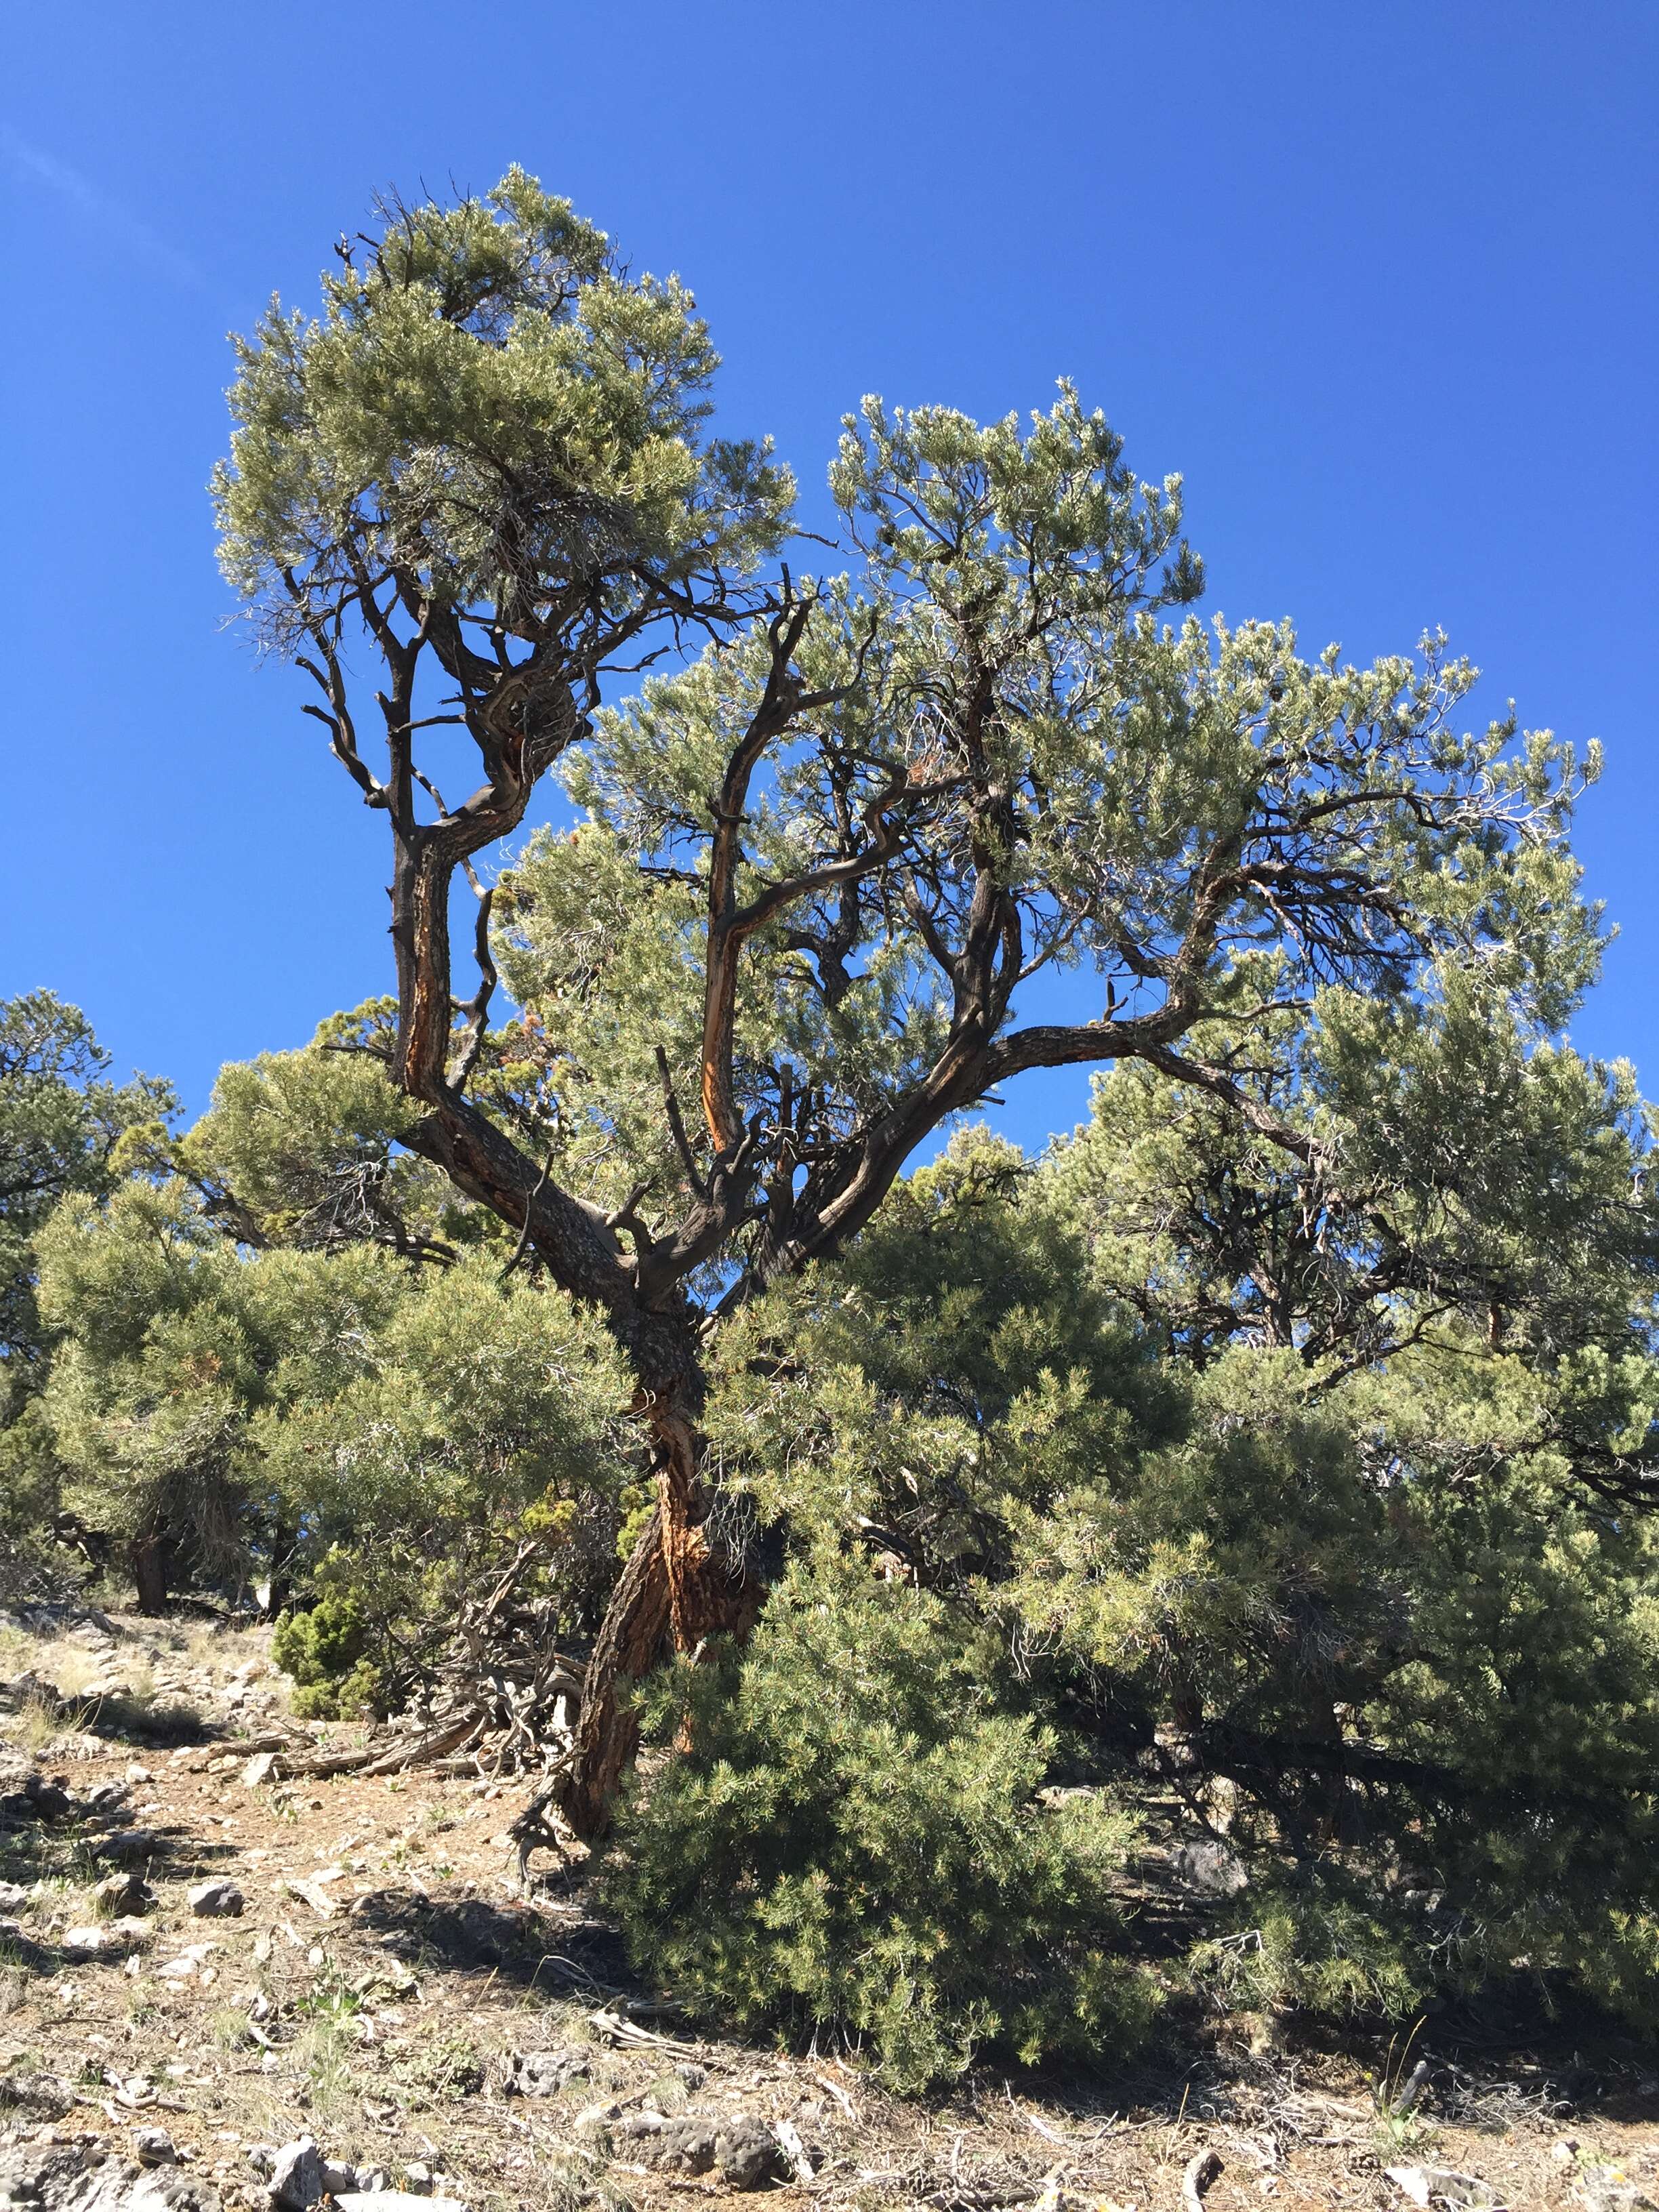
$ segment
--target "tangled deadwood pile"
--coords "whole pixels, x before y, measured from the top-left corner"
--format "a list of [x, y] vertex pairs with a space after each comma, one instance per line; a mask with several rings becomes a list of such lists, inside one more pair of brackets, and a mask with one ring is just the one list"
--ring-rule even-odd
[[562, 1770], [572, 1752], [583, 1691], [583, 1662], [559, 1648], [560, 1620], [556, 1601], [526, 1595], [523, 1586], [542, 1555], [539, 1544], [522, 1543], [511, 1563], [483, 1595], [466, 1601], [441, 1651], [422, 1667], [400, 1717], [373, 1729], [364, 1742], [349, 1751], [276, 1751], [281, 1774], [315, 1776], [355, 1771], [374, 1775], [417, 1765], [496, 1779], [516, 1776], [549, 1777]]
[[581, 1703], [585, 1662], [560, 1649], [557, 1603], [526, 1595], [525, 1585], [542, 1554], [539, 1545], [526, 1541], [495, 1581], [464, 1605], [441, 1650], [417, 1664], [400, 1714], [365, 1727], [359, 1741], [348, 1747], [327, 1747], [292, 1722], [231, 1739], [185, 1709], [147, 1713], [117, 1686], [69, 1694], [33, 1670], [0, 1683], [0, 1714], [36, 1708], [54, 1723], [145, 1733], [188, 1733], [206, 1741], [224, 1737], [225, 1747], [258, 1762], [247, 1779], [271, 1783], [355, 1772], [374, 1777], [413, 1767], [497, 1780], [520, 1776], [553, 1784], [569, 1762]]

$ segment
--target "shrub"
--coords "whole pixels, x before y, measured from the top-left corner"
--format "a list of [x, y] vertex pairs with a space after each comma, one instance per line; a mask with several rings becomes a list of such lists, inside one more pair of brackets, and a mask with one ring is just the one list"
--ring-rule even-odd
[[293, 1708], [301, 1717], [336, 1718], [375, 1709], [380, 1685], [378, 1671], [363, 1658], [365, 1628], [361, 1607], [353, 1593], [325, 1593], [310, 1611], [283, 1613], [273, 1633], [272, 1659], [295, 1683]]
[[1377, 1899], [1340, 1869], [1327, 1863], [1286, 1869], [1257, 1881], [1237, 1901], [1229, 1917], [1236, 1923], [1231, 1930], [1205, 1939], [1194, 1948], [1189, 1963], [1194, 1979], [1221, 2008], [1265, 2011], [1295, 2006], [1327, 2017], [1366, 2017], [1402, 2021], [1423, 2005], [1439, 1978], [1431, 1946], [1433, 1931], [1379, 1908]]
[[871, 2041], [889, 2083], [909, 2091], [960, 2073], [982, 2043], [1000, 2043], [1027, 2063], [1049, 2053], [1121, 2050], [1137, 2040], [1151, 2010], [1151, 1987], [1117, 1958], [1117, 1920], [1109, 1894], [1133, 1833], [1130, 1821], [1091, 1792], [1044, 1804], [1036, 1796], [1053, 1745], [1030, 1721], [994, 1710], [984, 1661], [939, 1600], [903, 1586], [882, 1585], [843, 1561], [823, 1557], [786, 1571], [747, 1650], [698, 1669], [680, 1667], [655, 1703], [654, 1722], [689, 1730], [690, 1746], [629, 1801], [605, 1887], [637, 1963], [664, 1977], [692, 2007], [722, 2014], [744, 2030], [819, 2028]]

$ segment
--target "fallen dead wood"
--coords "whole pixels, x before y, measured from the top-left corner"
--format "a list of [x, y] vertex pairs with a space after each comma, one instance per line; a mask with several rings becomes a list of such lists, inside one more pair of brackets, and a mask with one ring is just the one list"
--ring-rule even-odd
[[410, 1765], [425, 1764], [453, 1751], [468, 1737], [480, 1733], [481, 1723], [465, 1716], [445, 1727], [434, 1731], [411, 1745], [396, 1746], [368, 1763], [362, 1771], [368, 1778], [395, 1771]]
[[322, 1883], [298, 1877], [280, 1877], [273, 1885], [274, 1893], [291, 1897], [304, 1904], [321, 1919], [332, 1920], [343, 1909], [339, 1902], [330, 1896]]
[[411, 1765], [427, 1763], [451, 1752], [478, 1723], [468, 1715], [441, 1729], [419, 1736], [378, 1735], [368, 1743], [350, 1749], [315, 1753], [308, 1756], [291, 1759], [282, 1756], [284, 1745], [260, 1746], [277, 1751], [280, 1768], [274, 1778], [320, 1778], [348, 1772], [359, 1772], [368, 1778], [394, 1772]]
[[800, 2133], [790, 2120], [783, 2118], [773, 2122], [773, 2132], [792, 2169], [795, 2181], [801, 2186], [811, 2187], [817, 2177]]
[[552, 1850], [565, 1857], [570, 1832], [562, 1826], [557, 1810], [562, 1778], [562, 1761], [554, 1778], [528, 1803], [509, 1825], [507, 1832], [517, 1850], [520, 1883], [529, 1884], [529, 1861], [532, 1852], [538, 1849]]
[[589, 2025], [602, 2039], [617, 2046], [628, 2048], [647, 2048], [681, 2058], [695, 2058], [699, 2053], [699, 2045], [659, 2035], [606, 2006], [589, 2015]]
[[317, 1753], [290, 1760], [282, 1759], [273, 1780], [324, 1778], [338, 1774], [361, 1771], [385, 1752], [384, 1741], [378, 1741], [350, 1750]]
[[319, 1779], [349, 1772], [374, 1777], [420, 1765], [495, 1779], [517, 1775], [551, 1776], [570, 1756], [583, 1688], [583, 1664], [559, 1647], [560, 1616], [556, 1601], [526, 1599], [521, 1586], [544, 1558], [540, 1543], [526, 1542], [483, 1598], [465, 1604], [444, 1647], [420, 1661], [407, 1687], [411, 1719], [378, 1730], [350, 1749], [319, 1749], [293, 1756], [289, 1743], [273, 1743], [284, 1778]]
[[264, 1753], [278, 1753], [295, 1751], [309, 1741], [308, 1738], [292, 1730], [270, 1730], [253, 1735], [225, 1738], [225, 1749], [240, 1756], [255, 1756]]
[[1198, 2154], [1188, 2164], [1183, 2173], [1182, 2186], [1182, 2212], [1202, 2212], [1203, 2197], [1223, 2170], [1223, 2160], [1212, 2148]]

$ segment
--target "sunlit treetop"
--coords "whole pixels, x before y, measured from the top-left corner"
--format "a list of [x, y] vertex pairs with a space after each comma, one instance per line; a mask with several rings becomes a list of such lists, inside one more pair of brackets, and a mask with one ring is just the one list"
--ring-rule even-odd
[[685, 287], [623, 270], [607, 239], [516, 167], [487, 196], [448, 207], [379, 202], [377, 233], [341, 243], [315, 319], [273, 301], [251, 338], [238, 340], [231, 456], [215, 477], [226, 572], [284, 641], [302, 642], [309, 623], [356, 614], [370, 624], [440, 609], [491, 659], [498, 632], [526, 644], [594, 647], [665, 593], [690, 613], [726, 574], [742, 575], [778, 542], [793, 491], [787, 473], [768, 462], [763, 446], [704, 439], [716, 355]]

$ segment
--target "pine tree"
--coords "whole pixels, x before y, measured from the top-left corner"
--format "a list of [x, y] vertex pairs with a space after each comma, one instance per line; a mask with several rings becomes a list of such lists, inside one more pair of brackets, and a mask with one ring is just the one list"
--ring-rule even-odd
[[[596, 1650], [568, 1812], [595, 1831], [633, 1741], [622, 1684], [649, 1668], [665, 1634], [682, 1650], [747, 1624], [762, 1595], [709, 1540], [712, 1493], [701, 1425], [709, 1327], [765, 1285], [844, 1248], [875, 1216], [918, 1146], [1006, 1079], [1033, 1067], [1136, 1061], [1194, 1085], [1294, 1154], [1307, 1139], [1253, 1100], [1237, 1070], [1279, 1006], [1336, 982], [1373, 996], [1413, 991], [1426, 959], [1500, 959], [1526, 993], [1586, 973], [1596, 947], [1564, 837], [1581, 769], [1548, 736], [1456, 727], [1473, 673], [1436, 641], [1364, 669], [1299, 656], [1288, 625], [1159, 627], [1202, 583], [1182, 532], [1180, 483], [1139, 482], [1114, 432], [1069, 389], [1025, 427], [869, 401], [848, 421], [830, 479], [853, 568], [805, 582], [780, 562], [793, 487], [763, 447], [706, 437], [714, 353], [683, 286], [624, 276], [607, 240], [516, 170], [486, 200], [385, 210], [376, 234], [344, 247], [315, 321], [274, 307], [239, 351], [232, 454], [216, 484], [226, 572], [319, 690], [309, 710], [391, 841], [397, 1012], [386, 1065], [416, 1110], [403, 1141], [501, 1218], [560, 1288], [601, 1311], [635, 1374], [659, 1495]], [[571, 838], [544, 837], [499, 888], [476, 876], [556, 767], [586, 818]], [[482, 781], [452, 809], [422, 763], [434, 720], [459, 729]], [[1046, 970], [1076, 972], [1078, 1018], [1022, 1022], [1020, 988]], [[452, 972], [448, 902], [459, 878], [478, 890], [474, 989]], [[360, 651], [375, 661], [385, 747], [371, 765], [349, 666]], [[524, 1011], [503, 1038], [488, 1026], [501, 974]]]

